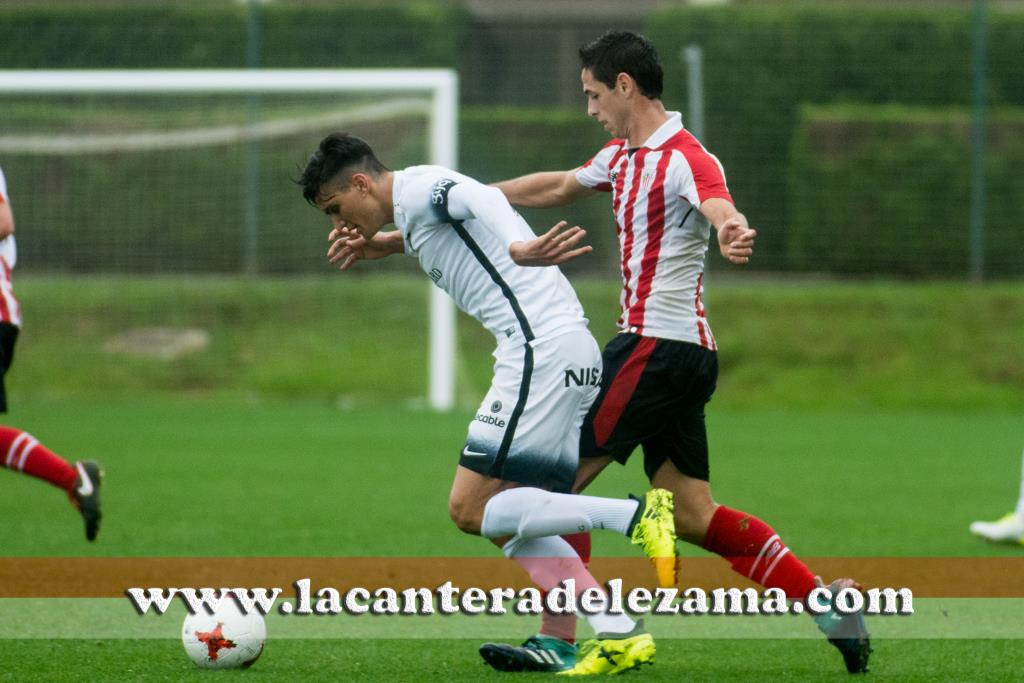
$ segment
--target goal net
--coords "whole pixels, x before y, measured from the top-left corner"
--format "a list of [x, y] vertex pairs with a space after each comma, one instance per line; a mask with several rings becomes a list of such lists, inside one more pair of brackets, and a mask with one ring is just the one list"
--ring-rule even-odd
[[[19, 271], [48, 273], [157, 274], [179, 273], [270, 275], [327, 273], [324, 245], [328, 224], [306, 205], [294, 180], [321, 138], [331, 131], [346, 131], [367, 139], [384, 162], [395, 168], [426, 162], [456, 167], [456, 76], [451, 70], [365, 70], [109, 71], [0, 71], [0, 163], [7, 177], [17, 216], [25, 216], [26, 238], [19, 241]], [[434, 408], [447, 409], [453, 404], [454, 315], [450, 302], [437, 291], [432, 296], [429, 401]], [[401, 258], [387, 269], [411, 269]]]

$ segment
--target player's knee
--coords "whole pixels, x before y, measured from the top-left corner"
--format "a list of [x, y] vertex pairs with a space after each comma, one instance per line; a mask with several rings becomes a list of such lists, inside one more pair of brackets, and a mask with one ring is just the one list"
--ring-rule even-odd
[[468, 534], [479, 535], [480, 533], [482, 516], [470, 502], [464, 499], [450, 498], [448, 507], [450, 518], [461, 531]]

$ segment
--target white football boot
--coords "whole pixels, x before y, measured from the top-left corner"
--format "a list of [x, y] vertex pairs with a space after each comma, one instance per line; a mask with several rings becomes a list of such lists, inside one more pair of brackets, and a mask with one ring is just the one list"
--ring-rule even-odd
[[993, 542], [1014, 543], [1024, 544], [1024, 515], [1016, 512], [1012, 512], [993, 522], [975, 521], [970, 526], [971, 533]]

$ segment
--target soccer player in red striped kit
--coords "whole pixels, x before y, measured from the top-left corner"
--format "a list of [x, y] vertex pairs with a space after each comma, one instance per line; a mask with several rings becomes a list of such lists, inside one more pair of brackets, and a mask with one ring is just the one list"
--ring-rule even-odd
[[[89, 541], [94, 540], [98, 531], [101, 514], [99, 493], [102, 471], [95, 461], [80, 461], [72, 465], [49, 450], [28, 433], [12, 427], [0, 425], [0, 467], [24, 473], [44, 480], [65, 491], [84, 519], [86, 536]], [[21, 310], [12, 290], [12, 271], [16, 263], [17, 255], [14, 233], [15, 227], [4, 174], [0, 168], [0, 413], [7, 413], [6, 393], [3, 380], [12, 363], [15, 344], [22, 324]]]
[[[603, 348], [604, 376], [601, 391], [583, 427], [575, 491], [581, 491], [613, 460], [624, 464], [638, 445], [643, 449], [645, 471], [653, 486], [674, 492], [677, 536], [727, 559], [735, 571], [765, 587], [782, 588], [791, 599], [803, 599], [821, 581], [791, 552], [771, 526], [755, 516], [717, 503], [711, 494], [704, 408], [717, 386], [717, 346], [702, 303], [704, 259], [712, 225], [723, 257], [738, 265], [749, 262], [756, 233], [735, 206], [720, 161], [683, 127], [680, 114], [666, 110], [661, 100], [663, 73], [655, 48], [641, 35], [621, 31], [608, 33], [580, 50], [582, 86], [589, 112], [614, 138], [585, 165], [569, 171], [536, 173], [496, 184], [515, 206], [558, 207], [597, 192], [610, 192], [620, 248], [622, 279], [620, 333]], [[842, 617], [831, 612], [815, 619], [825, 635], [839, 650], [850, 673], [865, 672], [871, 648], [861, 614]], [[528, 650], [544, 646], [544, 637], [571, 639], [574, 624], [563, 617], [546, 616], [540, 634], [519, 648], [486, 643], [480, 652], [495, 669], [518, 670], [531, 668]], [[856, 583], [842, 578], [832, 585], [833, 592]], [[587, 556], [589, 543], [579, 538], [574, 540]]]

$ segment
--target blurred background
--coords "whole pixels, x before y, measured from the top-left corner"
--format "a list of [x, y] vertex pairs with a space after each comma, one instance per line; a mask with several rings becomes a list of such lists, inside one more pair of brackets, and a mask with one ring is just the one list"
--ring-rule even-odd
[[[460, 77], [459, 169], [489, 182], [539, 169], [567, 169], [583, 163], [606, 141], [603, 129], [587, 119], [578, 81], [577, 48], [612, 27], [643, 31], [657, 44], [666, 70], [665, 104], [684, 113], [684, 120], [723, 161], [735, 199], [764, 235], [750, 270], [943, 279], [1018, 278], [1024, 275], [1024, 250], [1016, 245], [1024, 189], [1024, 1], [725, 2], [502, 0], [348, 2], [344, 0], [197, 1], [179, 0], [6, 0], [0, 10], [0, 63], [5, 69], [441, 67], [456, 68]], [[134, 97], [14, 98], [1, 94], [0, 153], [18, 209], [33, 217], [21, 271], [274, 273], [321, 272], [324, 264], [310, 254], [309, 216], [289, 181], [329, 124], [315, 118], [339, 110], [334, 124], [357, 131], [381, 148], [383, 160], [395, 167], [424, 160], [423, 121], [407, 115], [382, 122], [344, 116], [359, 94], [329, 98]], [[615, 264], [614, 233], [604, 197], [566, 211], [529, 215], [538, 228], [562, 215], [590, 229], [601, 255], [569, 268], [605, 275]], [[248, 144], [223, 132], [230, 124], [289, 119], [307, 123], [294, 133], [254, 136]], [[154, 149], [126, 132], [180, 132]], [[143, 202], [134, 193], [157, 188]]]
[[[756, 256], [746, 268], [731, 267], [712, 250], [708, 260], [709, 309], [735, 391], [722, 400], [758, 405], [1024, 406], [1021, 216], [1024, 190], [1024, 1], [858, 0], [823, 3], [772, 1], [389, 0], [373, 3], [311, 0], [6, 0], [0, 8], [0, 62], [4, 69], [452, 68], [459, 74], [458, 168], [484, 181], [580, 165], [607, 141], [603, 129], [585, 116], [576, 49], [612, 27], [643, 31], [658, 47], [666, 72], [664, 100], [723, 162], [733, 196], [759, 232]], [[428, 161], [427, 101], [410, 93], [124, 95], [87, 93], [31, 95], [0, 92], [0, 156], [18, 222], [20, 257], [15, 281], [26, 311], [25, 343], [36, 347], [17, 368], [24, 393], [164, 389], [265, 395], [405, 398], [423, 393], [426, 294], [405, 282], [426, 282], [411, 259], [393, 259], [334, 278], [324, 259], [327, 222], [303, 202], [293, 180], [323, 134], [341, 128], [365, 137], [392, 168]], [[524, 212], [537, 231], [563, 218], [586, 227], [596, 253], [564, 267], [580, 291], [600, 340], [613, 333], [619, 252], [606, 196], [598, 196], [564, 209]], [[461, 325], [458, 397], [470, 406], [488, 385], [490, 341], [471, 324]], [[328, 369], [341, 347], [356, 360], [375, 363], [373, 335], [392, 323], [391, 343], [406, 369], [379, 382]], [[121, 335], [154, 326], [202, 330], [187, 339]], [[70, 337], [78, 343], [74, 359], [61, 344]]]

